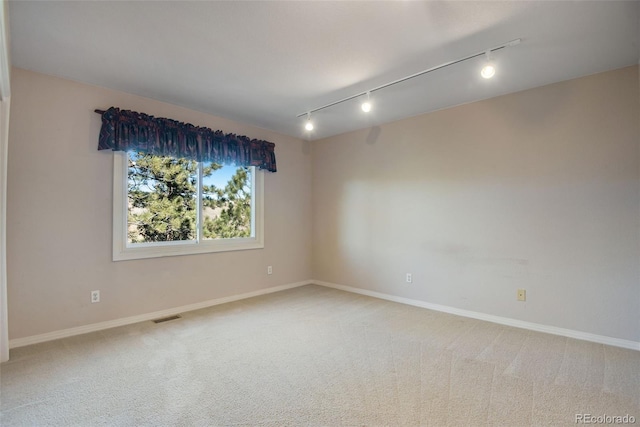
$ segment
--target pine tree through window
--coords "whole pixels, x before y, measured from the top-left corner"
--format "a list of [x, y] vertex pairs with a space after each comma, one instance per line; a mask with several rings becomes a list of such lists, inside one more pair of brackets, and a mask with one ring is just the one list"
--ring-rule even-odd
[[114, 260], [129, 259], [258, 248], [263, 247], [261, 228], [262, 216], [262, 173], [256, 171], [254, 167], [240, 167], [134, 152], [116, 154], [114, 171]]

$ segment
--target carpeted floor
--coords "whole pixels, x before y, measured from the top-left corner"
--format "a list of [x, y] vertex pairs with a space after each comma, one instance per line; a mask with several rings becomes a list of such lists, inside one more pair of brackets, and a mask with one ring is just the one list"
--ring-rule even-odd
[[516, 426], [541, 425], [575, 425], [576, 414], [634, 416], [640, 425], [640, 352], [517, 329], [310, 285], [299, 288], [183, 314], [184, 318], [160, 324], [148, 322], [12, 350], [10, 361], [0, 366], [1, 426], [88, 426], [95, 425], [202, 426], [253, 425], [398, 426], [493, 425]]

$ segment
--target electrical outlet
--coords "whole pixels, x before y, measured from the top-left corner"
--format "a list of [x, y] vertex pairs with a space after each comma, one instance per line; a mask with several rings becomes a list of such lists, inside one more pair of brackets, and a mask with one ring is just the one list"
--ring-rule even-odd
[[517, 292], [517, 300], [520, 301], [526, 301], [526, 290], [524, 289], [518, 289]]
[[100, 301], [100, 291], [98, 290], [93, 290], [95, 291], [91, 291], [91, 303], [99, 303]]
[[408, 283], [412, 283], [412, 275], [411, 273], [407, 273], [406, 276], [406, 282]]
[[273, 270], [272, 271], [272, 266], [268, 266], [267, 269], [267, 274], [270, 275], [272, 274]]

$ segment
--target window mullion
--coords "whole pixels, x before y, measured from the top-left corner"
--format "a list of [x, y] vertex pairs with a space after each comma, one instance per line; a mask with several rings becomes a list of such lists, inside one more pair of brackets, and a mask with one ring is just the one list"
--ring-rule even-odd
[[203, 162], [198, 162], [198, 174], [197, 197], [197, 202], [196, 235], [196, 242], [200, 243], [203, 238], [203, 223], [202, 219], [203, 209], [202, 203], [203, 183]]

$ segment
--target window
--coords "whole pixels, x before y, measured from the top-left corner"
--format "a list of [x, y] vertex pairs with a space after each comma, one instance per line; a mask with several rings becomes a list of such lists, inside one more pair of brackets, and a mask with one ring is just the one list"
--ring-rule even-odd
[[262, 230], [263, 196], [263, 173], [254, 167], [225, 166], [214, 163], [134, 152], [114, 152], [114, 172], [113, 261], [122, 260], [260, 248], [264, 247]]

